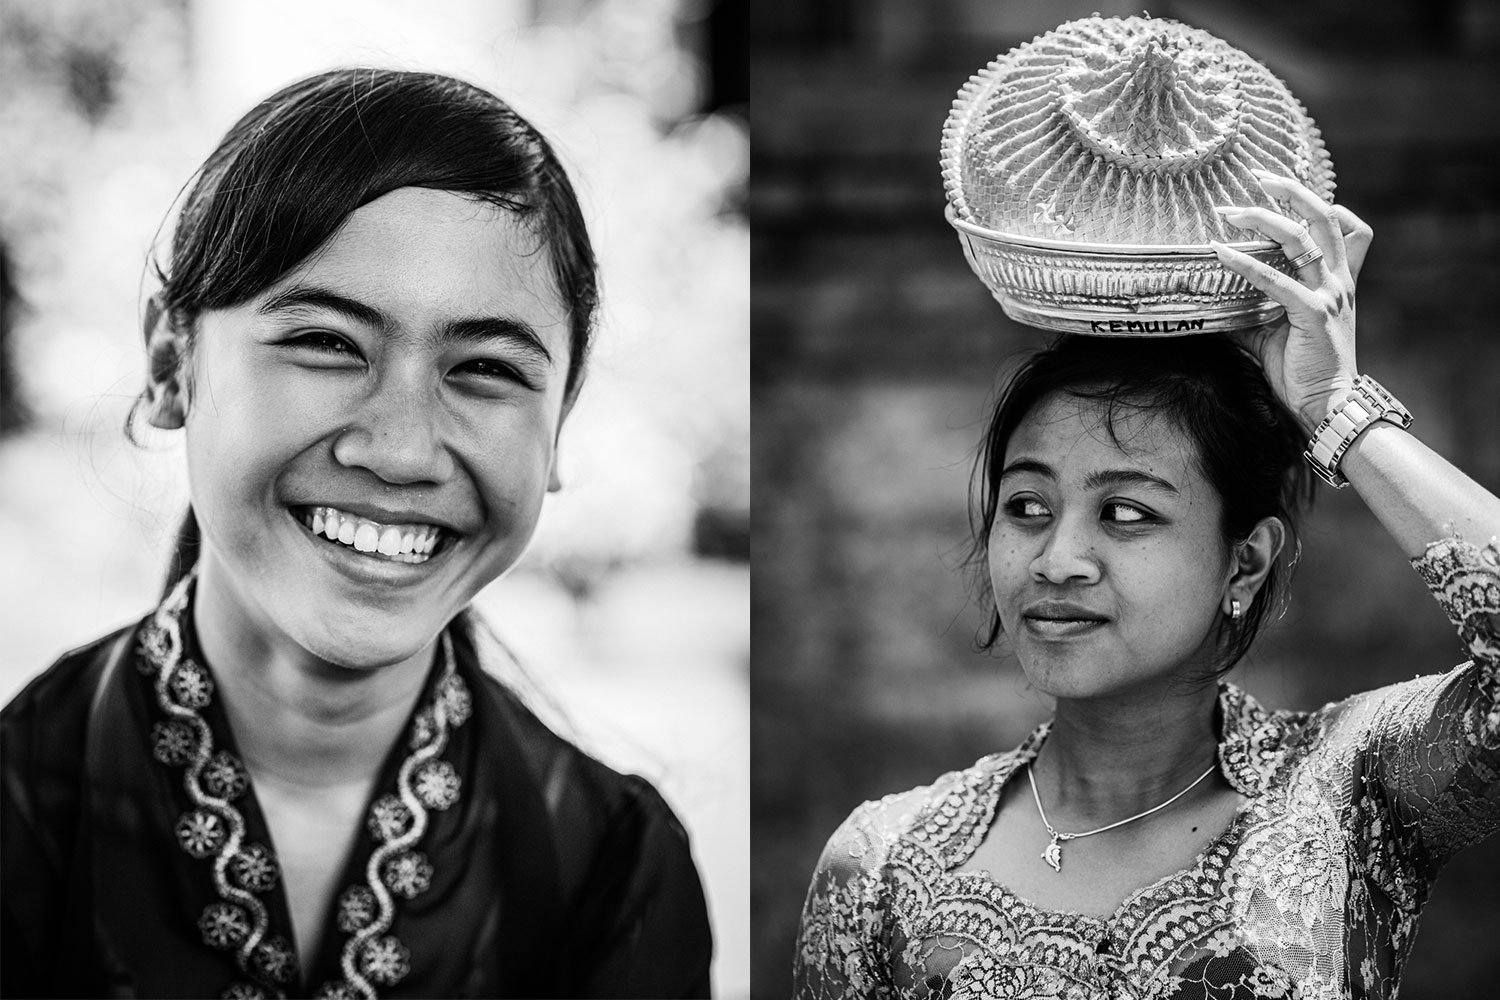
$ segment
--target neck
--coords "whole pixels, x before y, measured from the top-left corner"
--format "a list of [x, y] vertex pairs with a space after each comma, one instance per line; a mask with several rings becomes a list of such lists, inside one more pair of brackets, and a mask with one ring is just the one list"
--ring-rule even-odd
[[1035, 776], [1050, 819], [1057, 829], [1074, 831], [1122, 819], [1151, 808], [1179, 793], [1216, 761], [1218, 738], [1215, 723], [1217, 687], [1210, 685], [1198, 690], [1153, 691], [1141, 694], [1088, 700], [1059, 699], [1051, 730], [1034, 764]]
[[239, 590], [232, 576], [206, 545], [201, 556], [192, 613], [198, 641], [214, 679], [245, 765], [258, 780], [301, 791], [324, 791], [369, 783], [374, 778], [398, 737], [421, 691], [435, 651], [436, 639], [403, 661], [372, 670], [353, 670], [323, 660], [282, 632]]

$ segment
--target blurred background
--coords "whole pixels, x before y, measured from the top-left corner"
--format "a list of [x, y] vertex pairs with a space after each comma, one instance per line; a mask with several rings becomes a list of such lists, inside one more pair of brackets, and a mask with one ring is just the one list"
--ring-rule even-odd
[[749, 996], [749, 286], [749, 235], [744, 211], [749, 152], [744, 0], [82, 0], [4, 0], [0, 10], [0, 546], [0, 698], [7, 699], [58, 655], [143, 614], [155, 601], [174, 528], [188, 497], [179, 435], [150, 432], [141, 449], [123, 439], [124, 414], [145, 380], [138, 320], [147, 252], [180, 188], [235, 118], [284, 83], [334, 65], [369, 64], [452, 73], [498, 92], [549, 137], [574, 177], [600, 259], [604, 304], [590, 378], [562, 437], [563, 492], [550, 498], [534, 545], [521, 565], [477, 601], [576, 739], [612, 765], [653, 779], [686, 823], [706, 886], [716, 935], [715, 996]]
[[[968, 473], [986, 402], [1005, 364], [1045, 336], [1011, 323], [969, 270], [945, 220], [937, 154], [941, 127], [959, 85], [996, 55], [1074, 17], [1139, 14], [1142, 7], [1103, 0], [810, 0], [757, 6], [752, 19], [755, 145], [752, 160], [755, 522], [752, 920], [756, 997], [787, 995], [796, 923], [808, 880], [825, 839], [859, 801], [919, 785], [990, 752], [1013, 747], [1050, 708], [1027, 688], [1013, 659], [973, 652], [980, 617], [956, 567], [969, 540], [965, 509]], [[1304, 103], [1323, 130], [1338, 175], [1337, 198], [1371, 223], [1377, 235], [1360, 284], [1360, 365], [1394, 391], [1416, 415], [1415, 433], [1492, 489], [1500, 489], [1500, 280], [1500, 117], [1500, 6], [1483, 0], [1157, 0], [1148, 10], [1209, 30], [1267, 64]], [[1271, 707], [1310, 708], [1363, 689], [1449, 668], [1464, 658], [1456, 638], [1399, 551], [1352, 493], [1319, 489], [1288, 614], [1233, 677]], [[1500, 924], [1500, 841], [1455, 860], [1437, 886], [1403, 985], [1402, 998], [1494, 997]]]

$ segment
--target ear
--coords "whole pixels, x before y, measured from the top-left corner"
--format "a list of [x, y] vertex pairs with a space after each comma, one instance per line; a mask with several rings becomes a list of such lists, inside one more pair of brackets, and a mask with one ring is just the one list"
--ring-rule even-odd
[[1221, 608], [1225, 615], [1230, 614], [1232, 600], [1238, 600], [1244, 610], [1248, 610], [1265, 581], [1285, 541], [1285, 527], [1278, 518], [1268, 517], [1259, 521], [1248, 537], [1234, 547], [1228, 579], [1221, 600]]
[[564, 424], [573, 407], [577, 397], [577, 386], [564, 399], [561, 407], [548, 474], [547, 492], [552, 493], [560, 492], [563, 487], [558, 470], [558, 458], [561, 432]]
[[148, 423], [162, 429], [178, 429], [184, 426], [188, 405], [186, 364], [188, 340], [184, 334], [174, 329], [168, 313], [157, 296], [152, 296], [147, 302], [143, 326], [143, 333], [148, 357], [147, 404], [146, 411]]

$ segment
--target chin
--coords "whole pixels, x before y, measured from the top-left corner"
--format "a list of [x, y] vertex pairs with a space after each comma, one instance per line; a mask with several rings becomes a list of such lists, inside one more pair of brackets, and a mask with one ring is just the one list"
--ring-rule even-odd
[[398, 628], [356, 621], [346, 622], [343, 627], [332, 627], [326, 622], [305, 623], [289, 633], [301, 646], [325, 662], [347, 670], [363, 672], [378, 670], [407, 660], [419, 653], [435, 639], [441, 630], [441, 624], [434, 625], [430, 631], [407, 618]]

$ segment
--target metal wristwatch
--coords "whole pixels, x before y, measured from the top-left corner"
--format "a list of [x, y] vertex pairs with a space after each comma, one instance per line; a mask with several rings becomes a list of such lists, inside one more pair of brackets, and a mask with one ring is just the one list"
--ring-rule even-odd
[[1343, 455], [1361, 433], [1376, 421], [1385, 420], [1404, 429], [1412, 424], [1412, 416], [1401, 403], [1370, 376], [1358, 375], [1345, 399], [1316, 427], [1304, 455], [1318, 476], [1333, 487], [1341, 489], [1348, 485], [1348, 480], [1338, 470]]

